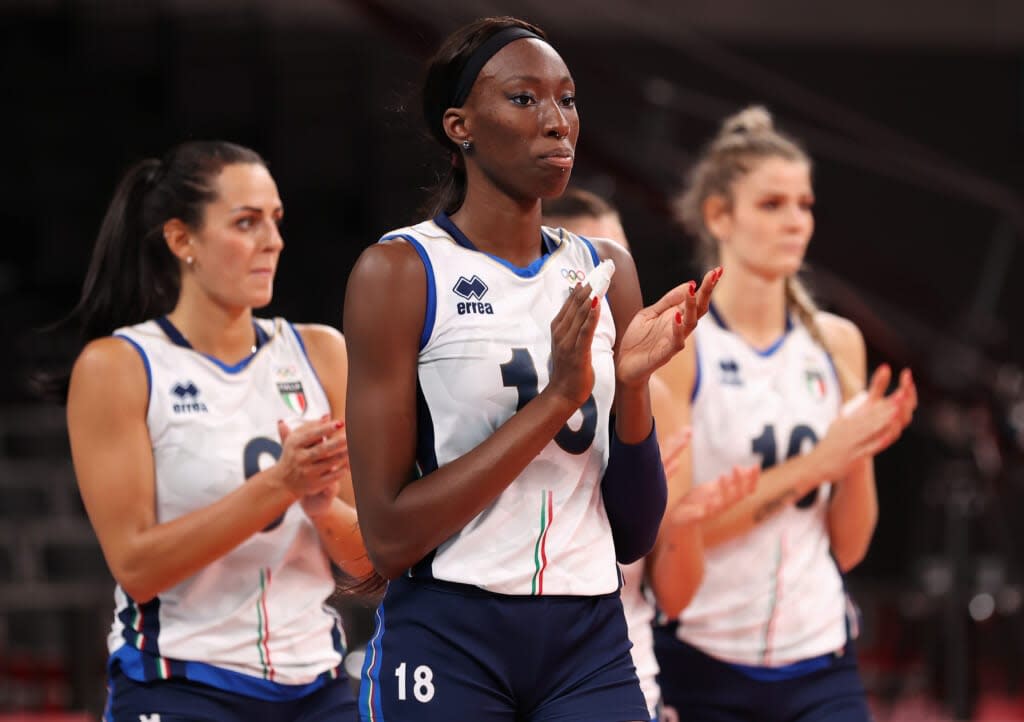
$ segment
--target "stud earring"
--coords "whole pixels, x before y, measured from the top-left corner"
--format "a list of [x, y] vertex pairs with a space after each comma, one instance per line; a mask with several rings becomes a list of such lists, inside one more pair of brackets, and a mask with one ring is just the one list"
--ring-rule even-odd
[[471, 151], [473, 146], [472, 142], [469, 140], [465, 140], [461, 142], [462, 149], [467, 153]]
[[191, 256], [187, 256], [185, 260], [187, 265], [192, 266], [194, 262], [194, 258]]

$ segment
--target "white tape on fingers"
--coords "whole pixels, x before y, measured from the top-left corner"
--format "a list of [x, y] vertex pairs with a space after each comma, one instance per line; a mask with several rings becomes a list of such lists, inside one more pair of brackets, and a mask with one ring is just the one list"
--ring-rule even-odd
[[592, 271], [587, 279], [592, 289], [590, 297], [591, 299], [603, 297], [607, 292], [610, 285], [611, 279], [615, 271], [615, 262], [611, 259], [605, 259], [598, 264], [596, 268]]

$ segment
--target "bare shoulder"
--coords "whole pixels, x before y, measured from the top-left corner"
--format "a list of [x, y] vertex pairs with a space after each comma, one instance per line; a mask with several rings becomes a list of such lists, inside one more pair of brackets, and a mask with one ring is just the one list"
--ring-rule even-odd
[[399, 238], [395, 238], [369, 246], [361, 253], [352, 270], [348, 284], [374, 284], [382, 282], [409, 282], [424, 278], [424, 268], [417, 252], [409, 242]]
[[136, 405], [145, 410], [149, 394], [149, 379], [145, 358], [126, 339], [110, 336], [93, 340], [84, 347], [77, 358], [72, 370], [68, 402], [70, 407], [77, 401], [84, 401], [90, 408], [101, 408], [111, 403]]
[[[661, 392], [670, 397], [675, 404], [682, 403], [689, 405], [691, 396], [696, 378], [696, 367], [697, 363], [695, 342], [691, 334], [683, 349], [674, 355], [665, 365], [658, 369], [652, 377], [652, 383], [656, 380]], [[655, 390], [652, 384], [652, 396]]]
[[815, 316], [815, 320], [822, 334], [825, 341], [832, 353], [844, 359], [852, 361], [865, 354], [865, 344], [863, 336], [857, 325], [847, 319], [831, 313], [819, 311]]
[[81, 351], [74, 364], [73, 375], [101, 383], [107, 383], [114, 380], [113, 375], [133, 377], [145, 381], [145, 362], [141, 354], [125, 339], [112, 336], [92, 340]]
[[345, 354], [345, 343], [344, 336], [335, 328], [326, 324], [294, 324], [308, 350], [312, 354], [320, 352], [327, 354]]
[[413, 245], [402, 239], [397, 238], [371, 245], [362, 252], [351, 271], [346, 288], [343, 322], [349, 370], [357, 374], [361, 372], [375, 373], [398, 357], [415, 360], [419, 342], [431, 320], [427, 318], [429, 292], [426, 267]]
[[610, 239], [602, 238], [588, 239], [593, 245], [600, 259], [612, 259], [616, 265], [617, 272], [624, 266], [635, 269], [635, 262], [630, 253], [624, 246]]

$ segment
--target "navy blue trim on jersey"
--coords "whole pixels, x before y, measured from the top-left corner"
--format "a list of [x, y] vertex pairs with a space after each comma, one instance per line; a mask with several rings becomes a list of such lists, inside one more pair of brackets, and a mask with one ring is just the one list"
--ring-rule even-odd
[[543, 226], [541, 232], [543, 244], [548, 253], [553, 253], [561, 246], [564, 241], [564, 229], [558, 228], [559, 236], [557, 240], [552, 236], [546, 233]]
[[141, 683], [127, 676], [120, 664], [114, 664], [108, 669], [107, 688], [108, 696], [103, 718], [104, 722], [137, 722], [141, 720], [198, 720], [224, 722], [251, 722], [261, 720], [331, 720], [335, 722], [354, 722], [358, 720], [357, 701], [347, 677], [343, 675], [330, 680], [308, 694], [295, 698], [268, 700], [248, 696], [185, 678], [174, 678], [153, 683]]
[[586, 245], [590, 252], [595, 267], [600, 264], [600, 259], [597, 252], [595, 247], [590, 240], [583, 236], [578, 236], [582, 242]]
[[289, 327], [294, 335], [299, 347], [309, 366], [312, 371], [315, 380], [324, 394], [326, 398], [330, 398], [322, 381], [309, 355], [303, 339], [297, 328], [291, 323], [286, 321], [287, 326]]
[[[127, 644], [151, 654], [159, 656], [160, 652], [159, 645], [160, 624], [159, 620], [160, 598], [156, 597], [140, 605], [132, 597], [125, 593], [127, 604], [117, 615], [123, 626], [121, 634]], [[136, 616], [141, 620], [141, 624], [136, 624]]]
[[553, 248], [551, 239], [541, 231], [541, 241], [543, 249], [541, 256], [526, 267], [519, 267], [504, 259], [489, 253], [480, 251], [472, 242], [453, 222], [446, 213], [442, 212], [433, 219], [434, 223], [449, 234], [457, 244], [467, 249], [481, 253], [504, 266], [521, 278], [531, 278], [537, 275], [553, 252], [557, 247]]
[[147, 411], [152, 390], [152, 372], [150, 363], [147, 355], [143, 348], [134, 340], [125, 335], [118, 334], [114, 334], [115, 337], [127, 341], [130, 345], [134, 347], [141, 357], [145, 368], [147, 379]]
[[695, 359], [696, 363], [694, 384], [691, 393], [690, 399], [691, 405], [695, 402], [700, 388], [702, 378], [701, 367], [701, 359], [698, 344], [694, 338], [694, 345]]
[[380, 672], [383, 660], [382, 639], [385, 629], [383, 600], [376, 610], [376, 628], [375, 633], [368, 646], [362, 669], [359, 700], [359, 708], [361, 719], [371, 719], [384, 722], [383, 711], [381, 701], [381, 693]]
[[[787, 313], [785, 319], [785, 327], [781, 336], [767, 347], [760, 349], [748, 343], [746, 344], [753, 352], [762, 357], [768, 357], [774, 354], [783, 344], [794, 327], [791, 316]], [[712, 318], [722, 329], [735, 334], [735, 333], [725, 322], [713, 302], [709, 302], [708, 313]]]
[[436, 317], [436, 284], [432, 264], [426, 250], [416, 238], [407, 234], [395, 234], [382, 237], [379, 242], [400, 238], [408, 242], [418, 254], [424, 266], [427, 286], [427, 293], [424, 323], [420, 338], [419, 351], [424, 349], [431, 337]]
[[775, 682], [799, 678], [820, 670], [826, 669], [831, 666], [836, 655], [832, 653], [827, 653], [822, 655], [778, 667], [770, 667], [746, 665], [734, 663], [728, 663], [730, 667], [752, 679], [765, 682]]
[[[259, 350], [269, 338], [254, 320], [253, 324], [255, 336], [255, 352], [233, 365], [227, 364], [213, 356], [198, 351], [199, 355], [207, 359], [229, 374], [236, 374], [245, 369], [255, 357]], [[195, 351], [190, 343], [165, 315], [154, 320], [172, 342], [176, 345]]]
[[[417, 431], [416, 458], [417, 470], [420, 477], [425, 476], [437, 470], [438, 466], [435, 442], [434, 425], [431, 412], [421, 386], [417, 380]], [[433, 578], [432, 566], [437, 549], [433, 549], [410, 569], [409, 575], [419, 578]]]
[[[296, 685], [284, 684], [194, 661], [187, 661], [158, 658], [125, 644], [113, 653], [108, 663], [109, 669], [117, 664], [125, 676], [137, 682], [147, 683], [170, 678], [185, 679], [236, 694], [261, 700], [277, 702], [299, 699], [321, 688], [330, 681], [344, 675], [341, 665], [321, 673], [312, 682]], [[169, 673], [151, 677], [150, 668], [162, 662], [168, 665]]]
[[840, 403], [842, 403], [844, 397], [843, 394], [843, 386], [840, 378], [839, 373], [832, 355], [827, 349], [824, 349], [827, 360], [832, 371], [840, 392]]
[[255, 345], [257, 350], [270, 340], [270, 336], [260, 324], [254, 320], [253, 323], [255, 331]]
[[343, 631], [341, 627], [341, 620], [336, 615], [334, 625], [332, 625], [331, 632], [331, 636], [333, 647], [341, 656], [343, 660], [347, 651], [346, 646], [343, 640]]

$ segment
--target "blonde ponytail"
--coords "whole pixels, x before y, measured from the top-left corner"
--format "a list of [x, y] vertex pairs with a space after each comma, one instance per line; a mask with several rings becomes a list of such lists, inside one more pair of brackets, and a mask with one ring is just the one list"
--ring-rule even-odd
[[812, 337], [830, 356], [835, 367], [839, 382], [844, 398], [850, 398], [861, 390], [860, 386], [855, 380], [852, 374], [844, 363], [833, 353], [825, 339], [819, 323], [816, 318], [819, 309], [807, 288], [797, 276], [793, 275], [785, 279], [785, 293], [786, 307], [792, 310]]

